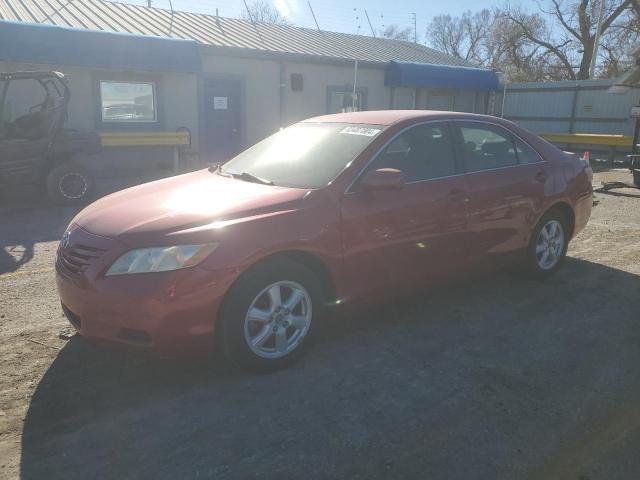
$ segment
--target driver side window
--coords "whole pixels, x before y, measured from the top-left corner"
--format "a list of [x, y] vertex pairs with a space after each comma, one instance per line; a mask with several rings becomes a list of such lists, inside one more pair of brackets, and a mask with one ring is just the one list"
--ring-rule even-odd
[[444, 177], [455, 174], [455, 164], [454, 149], [450, 131], [447, 124], [442, 122], [430, 122], [410, 128], [398, 136], [380, 152], [376, 158], [368, 167], [366, 171], [387, 168], [394, 168], [403, 172], [407, 183]]

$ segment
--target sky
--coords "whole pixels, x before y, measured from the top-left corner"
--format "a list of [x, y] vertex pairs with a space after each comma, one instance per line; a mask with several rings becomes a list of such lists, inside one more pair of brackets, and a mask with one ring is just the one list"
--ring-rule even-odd
[[[424, 41], [424, 32], [428, 23], [433, 16], [444, 14], [459, 15], [467, 10], [474, 10], [502, 5], [504, 0], [491, 1], [464, 0], [309, 0], [321, 29], [349, 33], [371, 35], [371, 29], [365, 15], [365, 8], [375, 32], [383, 29], [390, 24], [413, 28], [413, 12], [416, 16], [419, 41]], [[217, 7], [221, 16], [237, 17], [244, 8], [243, 0], [172, 0], [174, 9], [197, 12], [214, 13]], [[316, 28], [307, 0], [268, 0], [286, 17], [297, 26]], [[152, 0], [152, 5], [161, 8], [169, 8], [169, 0]], [[147, 0], [119, 0], [128, 3], [144, 5]], [[526, 0], [511, 0], [512, 5], [526, 5]], [[246, 0], [250, 5], [252, 0]]]

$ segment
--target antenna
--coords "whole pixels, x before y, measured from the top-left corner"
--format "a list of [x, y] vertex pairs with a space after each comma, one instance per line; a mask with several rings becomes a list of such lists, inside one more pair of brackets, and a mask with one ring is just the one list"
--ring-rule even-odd
[[316, 25], [318, 31], [320, 31], [320, 29], [315, 15], [312, 7], [310, 3], [310, 1], [307, 1], [308, 4], [313, 18]]
[[262, 42], [263, 43], [265, 43], [264, 40], [261, 35], [259, 29], [258, 31], [257, 25], [253, 18], [253, 16], [247, 4], [246, 0], [243, 0], [244, 5], [249, 17], [252, 24], [258, 36]]
[[417, 43], [417, 25], [416, 12], [412, 13], [414, 26], [414, 43]]
[[371, 30], [371, 32], [374, 38], [376, 38], [376, 35], [371, 23], [366, 9], [364, 11]]
[[169, 2], [171, 13], [170, 20], [169, 33], [169, 37], [171, 37], [174, 18], [174, 11], [171, 0], [168, 0]]
[[147, 0], [147, 8], [151, 8], [152, 4], [152, 0]]

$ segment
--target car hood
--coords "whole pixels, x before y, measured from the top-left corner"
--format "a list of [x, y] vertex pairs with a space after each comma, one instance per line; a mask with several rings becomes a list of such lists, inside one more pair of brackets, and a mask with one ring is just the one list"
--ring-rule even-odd
[[276, 212], [280, 210], [291, 210], [304, 197], [308, 190], [258, 184], [222, 176], [205, 170], [168, 178], [129, 188], [104, 197], [90, 205], [78, 214], [73, 222], [88, 232], [110, 238], [116, 238], [126, 243], [138, 237], [152, 237], [157, 240], [164, 235], [190, 230], [218, 221], [224, 221]]

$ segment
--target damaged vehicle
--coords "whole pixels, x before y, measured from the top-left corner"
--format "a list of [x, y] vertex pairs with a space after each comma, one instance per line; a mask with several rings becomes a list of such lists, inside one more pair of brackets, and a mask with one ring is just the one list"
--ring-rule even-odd
[[59, 245], [55, 266], [58, 291], [65, 315], [83, 337], [170, 357], [202, 355], [218, 350], [246, 369], [262, 371], [280, 368], [296, 360], [308, 346], [327, 310], [393, 299], [498, 267], [517, 267], [532, 278], [545, 279], [560, 268], [570, 240], [587, 225], [592, 205], [591, 168], [585, 160], [565, 153], [535, 135], [504, 119], [468, 113], [394, 110], [344, 113], [313, 118], [293, 125], [270, 136], [222, 165], [141, 185], [105, 196], [79, 213], [68, 226]]
[[42, 72], [26, 72], [0, 73], [0, 189], [10, 186], [34, 184], [46, 192], [50, 199], [59, 204], [70, 205], [87, 203], [93, 196], [95, 184], [93, 177], [81, 164], [87, 156], [100, 152], [100, 137], [94, 132], [80, 132], [63, 128], [70, 99], [70, 92], [63, 73], [46, 71]]

